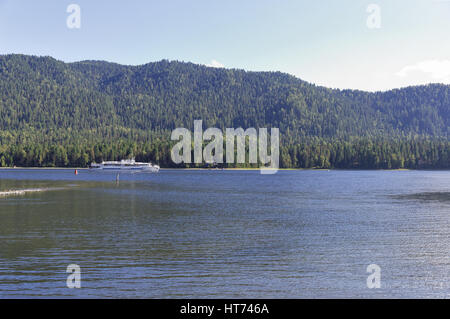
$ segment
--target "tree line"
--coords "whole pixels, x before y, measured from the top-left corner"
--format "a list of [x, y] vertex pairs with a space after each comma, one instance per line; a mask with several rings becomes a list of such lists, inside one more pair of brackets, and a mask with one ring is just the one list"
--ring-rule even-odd
[[[338, 140], [328, 140], [317, 138], [313, 138], [293, 145], [280, 145], [280, 168], [362, 169], [397, 169], [401, 168], [416, 169], [449, 169], [449, 140], [439, 140], [419, 138], [403, 139], [375, 139], [359, 138], [346, 141]], [[137, 161], [158, 163], [161, 167], [172, 168], [205, 167], [205, 164], [174, 164], [171, 158], [170, 152], [174, 142], [160, 139], [156, 139], [151, 142], [138, 142], [130, 140], [124, 140], [111, 143], [54, 145], [31, 144], [26, 146], [19, 144], [0, 147], [0, 167], [88, 167], [93, 161], [98, 163], [108, 160], [118, 160], [135, 157]], [[220, 164], [221, 167], [259, 167], [259, 164], [250, 164], [245, 164]]]

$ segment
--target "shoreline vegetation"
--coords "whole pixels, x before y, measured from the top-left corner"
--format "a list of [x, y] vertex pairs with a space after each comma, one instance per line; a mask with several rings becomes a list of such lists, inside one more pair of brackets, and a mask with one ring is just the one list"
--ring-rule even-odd
[[[280, 146], [279, 169], [430, 169], [450, 169], [450, 140], [443, 138], [419, 137], [389, 138], [379, 138], [360, 137], [347, 140], [328, 140], [317, 138], [306, 138], [303, 143], [290, 145], [282, 142]], [[247, 158], [245, 163], [222, 163], [212, 166], [205, 163], [176, 164], [172, 161], [171, 154], [174, 143], [161, 137], [152, 137], [147, 140], [138, 138], [136, 140], [122, 139], [112, 142], [105, 141], [91, 144], [87, 144], [56, 142], [56, 145], [43, 144], [38, 142], [34, 143], [0, 145], [0, 167], [37, 167], [60, 168], [88, 168], [91, 163], [100, 163], [104, 161], [125, 159], [134, 157], [138, 162], [151, 162], [165, 168], [195, 168], [260, 169], [261, 163], [249, 164]], [[249, 153], [249, 143], [246, 139], [245, 152]], [[190, 158], [195, 158], [193, 153]], [[235, 160], [237, 155], [235, 150]]]

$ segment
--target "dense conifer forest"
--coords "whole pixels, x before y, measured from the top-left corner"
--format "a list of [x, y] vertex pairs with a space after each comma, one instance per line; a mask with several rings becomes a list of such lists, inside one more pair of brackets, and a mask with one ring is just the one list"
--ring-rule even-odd
[[[276, 127], [280, 128], [280, 165], [286, 168], [367, 168], [371, 169], [416, 168], [449, 169], [450, 97], [450, 85], [433, 84], [373, 93], [354, 90], [336, 90], [314, 85], [280, 72], [249, 72], [241, 70], [212, 68], [191, 63], [164, 60], [139, 66], [127, 66], [99, 61], [89, 61], [66, 63], [51, 58], [20, 55], [2, 55], [0, 59], [0, 166], [53, 167], [87, 167], [90, 162], [134, 157], [138, 160], [155, 162], [164, 167], [176, 167], [170, 158], [171, 141], [170, 134], [174, 128], [183, 127], [193, 130], [193, 120], [202, 119], [204, 127], [233, 128], [267, 128]], [[238, 167], [246, 165], [231, 164]]]

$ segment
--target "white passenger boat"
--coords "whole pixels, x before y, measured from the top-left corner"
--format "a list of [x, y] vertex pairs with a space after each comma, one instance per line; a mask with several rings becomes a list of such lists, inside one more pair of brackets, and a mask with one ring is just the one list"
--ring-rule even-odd
[[130, 171], [158, 172], [161, 168], [157, 165], [152, 165], [152, 163], [136, 162], [134, 158], [130, 159], [118, 161], [104, 161], [100, 164], [92, 163], [90, 167], [91, 169], [102, 170]]

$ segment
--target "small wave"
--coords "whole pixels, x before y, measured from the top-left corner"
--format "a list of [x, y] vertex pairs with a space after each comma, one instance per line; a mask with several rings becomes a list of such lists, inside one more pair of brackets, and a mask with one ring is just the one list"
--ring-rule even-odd
[[26, 193], [44, 192], [48, 191], [59, 190], [63, 188], [31, 188], [29, 189], [20, 189], [14, 190], [0, 191], [0, 197], [14, 196], [18, 196], [28, 194]]

